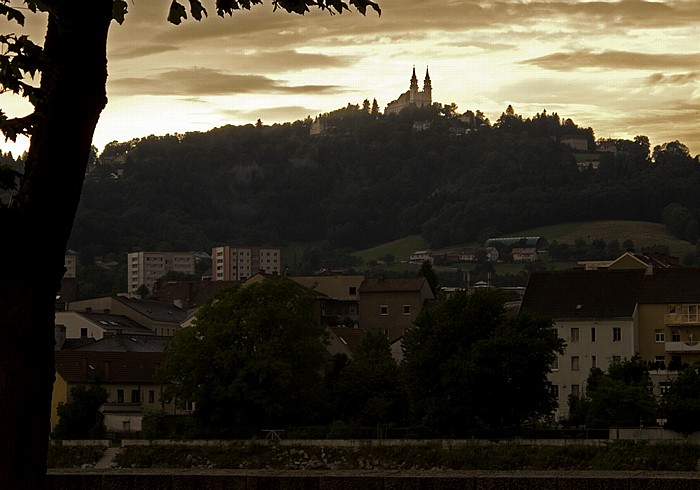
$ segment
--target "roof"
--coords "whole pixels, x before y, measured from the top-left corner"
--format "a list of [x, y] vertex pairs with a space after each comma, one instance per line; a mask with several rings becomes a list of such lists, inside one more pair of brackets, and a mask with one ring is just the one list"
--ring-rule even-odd
[[[288, 277], [290, 279], [306, 288], [310, 289], [315, 287], [315, 291], [321, 293], [327, 297], [336, 299], [357, 300], [357, 294], [362, 283], [365, 279], [363, 275], [334, 275], [330, 276], [306, 276]], [[356, 293], [353, 295], [350, 294], [350, 287], [356, 288]]]
[[658, 269], [655, 268], [652, 274], [645, 276], [643, 283], [639, 303], [644, 304], [667, 303], [700, 303], [700, 268], [680, 268]]
[[360, 328], [338, 327], [330, 327], [330, 331], [352, 352], [354, 352], [356, 348], [360, 343], [366, 332]]
[[99, 352], [62, 350], [55, 353], [56, 372], [68, 383], [90, 383], [94, 382], [107, 383], [152, 383], [156, 371], [165, 359], [165, 354], [161, 353], [109, 352]]
[[531, 272], [520, 310], [530, 312], [555, 319], [594, 318], [624, 318], [633, 316], [645, 276], [645, 270], [574, 270], [554, 272]]
[[72, 350], [80, 351], [101, 352], [164, 352], [166, 346], [172, 339], [171, 337], [148, 335], [123, 335], [118, 334], [106, 336], [99, 340], [76, 347]]
[[187, 315], [185, 311], [177, 307], [171, 302], [167, 302], [161, 301], [136, 299], [119, 296], [115, 300], [142, 314], [152, 320], [162, 322], [179, 324], [186, 319]]
[[427, 281], [425, 277], [390, 278], [378, 277], [380, 278], [367, 278], [360, 287], [360, 293], [395, 292], [418, 292], [422, 290]]
[[73, 312], [83, 317], [102, 328], [104, 330], [108, 332], [141, 335], [151, 335], [152, 331], [146, 327], [131, 319], [122, 315], [115, 315], [107, 313], [85, 312]]
[[239, 282], [231, 281], [214, 281], [206, 280], [204, 281], [177, 281], [157, 282], [155, 287], [153, 296], [159, 301], [173, 303], [180, 300], [186, 308], [197, 308], [211, 301], [223, 290], [234, 287]]

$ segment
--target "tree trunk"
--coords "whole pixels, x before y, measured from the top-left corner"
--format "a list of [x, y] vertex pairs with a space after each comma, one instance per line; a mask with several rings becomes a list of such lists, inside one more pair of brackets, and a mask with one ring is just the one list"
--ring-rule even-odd
[[64, 256], [78, 205], [95, 126], [106, 103], [105, 91], [107, 72], [106, 47], [108, 30], [112, 15], [112, 0], [58, 0], [50, 2], [41, 83], [42, 97], [35, 105], [39, 120], [34, 128], [20, 189], [11, 208], [0, 211], [0, 256], [6, 261], [0, 279], [0, 489], [40, 489], [45, 487], [47, 455], [49, 441], [51, 396], [55, 373], [54, 358], [54, 304], [64, 270]]

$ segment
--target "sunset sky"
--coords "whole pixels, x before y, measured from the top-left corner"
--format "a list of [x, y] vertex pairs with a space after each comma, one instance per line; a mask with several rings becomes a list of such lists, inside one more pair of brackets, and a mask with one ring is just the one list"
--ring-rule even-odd
[[[594, 130], [597, 138], [632, 138], [637, 135], [649, 136], [652, 146], [677, 139], [689, 146], [692, 155], [700, 153], [700, 0], [643, 1], [556, 1], [380, 0], [381, 17], [369, 9], [365, 17], [354, 11], [332, 16], [316, 11], [304, 16], [273, 12], [270, 3], [222, 19], [217, 16], [212, 4], [205, 1], [210, 16], [199, 23], [190, 18], [177, 27], [166, 22], [168, 0], [132, 0], [124, 25], [112, 24], [109, 41], [108, 106], [103, 113], [93, 141], [100, 152], [106, 143], [151, 135], [204, 131], [228, 124], [289, 122], [376, 98], [381, 110], [407, 88], [414, 65], [421, 85], [427, 66], [432, 80], [434, 102], [458, 105], [458, 112], [482, 110], [494, 123], [510, 103], [522, 117], [531, 117], [544, 110]], [[6, 94], [0, 97], [0, 105], [9, 115], [20, 115], [28, 109]], [[42, 23], [40, 17], [26, 29], [42, 39]], [[2, 142], [0, 148], [18, 153], [27, 144], [13, 145]], [[2, 23], [0, 30], [8, 33], [8, 23]]]

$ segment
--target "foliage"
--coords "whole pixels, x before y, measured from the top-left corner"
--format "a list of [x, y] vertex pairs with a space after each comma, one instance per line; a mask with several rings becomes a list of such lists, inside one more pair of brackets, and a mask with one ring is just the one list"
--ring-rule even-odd
[[58, 404], [57, 411], [59, 420], [52, 434], [53, 439], [101, 439], [105, 437], [106, 431], [104, 423], [104, 416], [100, 410], [101, 405], [107, 402], [108, 396], [106, 389], [98, 385], [78, 385], [70, 389], [71, 402]]
[[434, 270], [430, 261], [427, 260], [423, 262], [418, 273], [419, 276], [424, 277], [427, 281], [434, 296], [436, 297], [440, 289], [440, 285], [438, 276]]
[[88, 465], [94, 465], [103, 455], [105, 451], [105, 446], [79, 445], [81, 446], [65, 446], [61, 444], [51, 444], [48, 451], [47, 468], [82, 468]]
[[666, 427], [670, 429], [687, 435], [700, 430], [700, 363], [691, 366], [687, 366], [679, 372], [678, 377], [672, 381], [667, 392], [662, 397], [660, 403], [661, 415], [667, 419]]
[[604, 428], [626, 426], [650, 425], [654, 423], [657, 411], [656, 401], [650, 389], [651, 383], [647, 362], [636, 356], [631, 359], [611, 364], [606, 373], [598, 368], [592, 368], [587, 381], [586, 397], [588, 398], [586, 420], [588, 427], [593, 428]]
[[520, 470], [581, 470], [616, 471], [620, 470], [655, 471], [693, 471], [700, 455], [700, 446], [692, 443], [665, 443], [647, 444], [643, 442], [617, 441], [602, 445], [567, 444], [563, 446], [537, 445], [503, 442], [496, 444], [465, 443], [443, 448], [437, 444], [405, 445], [364, 445], [360, 447], [287, 445], [283, 446], [235, 443], [226, 445], [197, 447], [180, 445], [156, 446], [126, 446], [116, 458], [121, 467], [153, 468], [187, 468], [210, 465], [218, 469], [232, 468], [289, 470], [298, 469], [328, 469], [365, 470], [370, 466], [376, 469], [399, 469], [412, 468], [426, 470], [438, 468], [453, 470], [515, 471]]
[[321, 385], [320, 372], [324, 367], [322, 338], [325, 330], [314, 321], [312, 306], [313, 297], [311, 292], [302, 292], [296, 284], [286, 279], [277, 278], [227, 290], [209, 304], [199, 309], [194, 326], [178, 331], [167, 351], [167, 358], [159, 373], [160, 378], [171, 386], [165, 397], [196, 402], [195, 416], [202, 421], [202, 425], [226, 434], [249, 434], [259, 429], [284, 427], [291, 421], [298, 423], [313, 419]]
[[547, 377], [556, 352], [563, 352], [563, 341], [556, 336], [550, 320], [521, 315], [511, 318], [505, 318], [504, 297], [495, 289], [470, 292], [462, 291], [447, 299], [439, 299], [436, 305], [421, 312], [413, 327], [404, 338], [404, 373], [414, 423], [422, 425], [438, 435], [464, 434], [479, 428], [517, 428], [528, 419], [548, 415], [555, 406]]
[[403, 422], [405, 399], [399, 377], [397, 364], [392, 356], [389, 343], [385, 335], [380, 330], [369, 330], [355, 350], [352, 361], [341, 371], [337, 380], [333, 383], [330, 393], [334, 401], [332, 411], [334, 417], [347, 423], [365, 426], [372, 426], [379, 423]]

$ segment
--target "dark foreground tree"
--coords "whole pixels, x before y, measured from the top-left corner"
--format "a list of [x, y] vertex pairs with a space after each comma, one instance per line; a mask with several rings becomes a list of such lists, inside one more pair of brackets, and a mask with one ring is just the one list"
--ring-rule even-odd
[[325, 364], [323, 338], [325, 329], [313, 319], [313, 296], [307, 292], [302, 292], [297, 284], [287, 279], [279, 278], [229, 290], [198, 312], [194, 326], [178, 331], [167, 351], [167, 358], [158, 375], [166, 386], [165, 398], [195, 402], [195, 415], [214, 436], [250, 437], [259, 430], [284, 428], [291, 423], [306, 424], [313, 422], [314, 408], [320, 406], [321, 374]]
[[70, 389], [71, 402], [59, 404], [57, 410], [59, 421], [52, 434], [52, 438], [57, 439], [105, 439], [106, 429], [104, 422], [104, 415], [99, 409], [108, 399], [108, 393], [104, 387], [97, 385], [86, 386], [81, 384]]
[[[0, 284], [0, 478], [0, 488], [37, 490], [44, 488], [48, 447], [51, 394], [54, 377], [54, 303], [64, 271], [64, 256], [80, 197], [94, 130], [106, 102], [107, 57], [106, 52], [108, 31], [112, 20], [123, 22], [128, 4], [126, 0], [23, 0], [0, 0], [0, 15], [8, 22], [24, 23], [25, 13], [46, 14], [47, 26], [43, 46], [15, 34], [0, 34], [0, 91], [23, 95], [34, 107], [34, 113], [10, 120], [0, 110], [0, 130], [12, 140], [19, 134], [27, 134], [31, 139], [23, 174], [7, 178], [7, 172], [3, 172], [0, 186], [13, 192], [11, 200], [0, 203], [0, 224], [3, 234], [0, 244], [0, 256], [7, 258]], [[313, 7], [340, 13], [350, 8], [343, 0], [272, 0], [273, 7], [292, 13], [303, 14]], [[217, 14], [223, 16], [259, 4], [261, 0], [212, 0]], [[186, 8], [175, 0], [171, 4], [168, 21], [178, 25], [187, 14]], [[207, 14], [199, 0], [189, 0], [190, 15], [198, 20]], [[349, 4], [363, 14], [369, 6], [379, 12], [378, 6], [369, 0], [350, 0]], [[40, 73], [39, 87], [33, 86], [27, 80]]]
[[695, 364], [684, 368], [672, 382], [668, 390], [660, 400], [660, 407], [661, 415], [667, 419], [667, 428], [688, 435], [694, 432], [700, 431], [700, 364]]
[[514, 317], [506, 317], [504, 305], [505, 297], [498, 291], [484, 290], [471, 293], [463, 291], [448, 299], [439, 300], [435, 306], [422, 312], [404, 338], [404, 371], [414, 423], [421, 425], [436, 436], [463, 436], [476, 429], [517, 428], [526, 420], [549, 415], [556, 406], [547, 377], [556, 353], [563, 352], [563, 341], [557, 337], [550, 320], [522, 314]]

